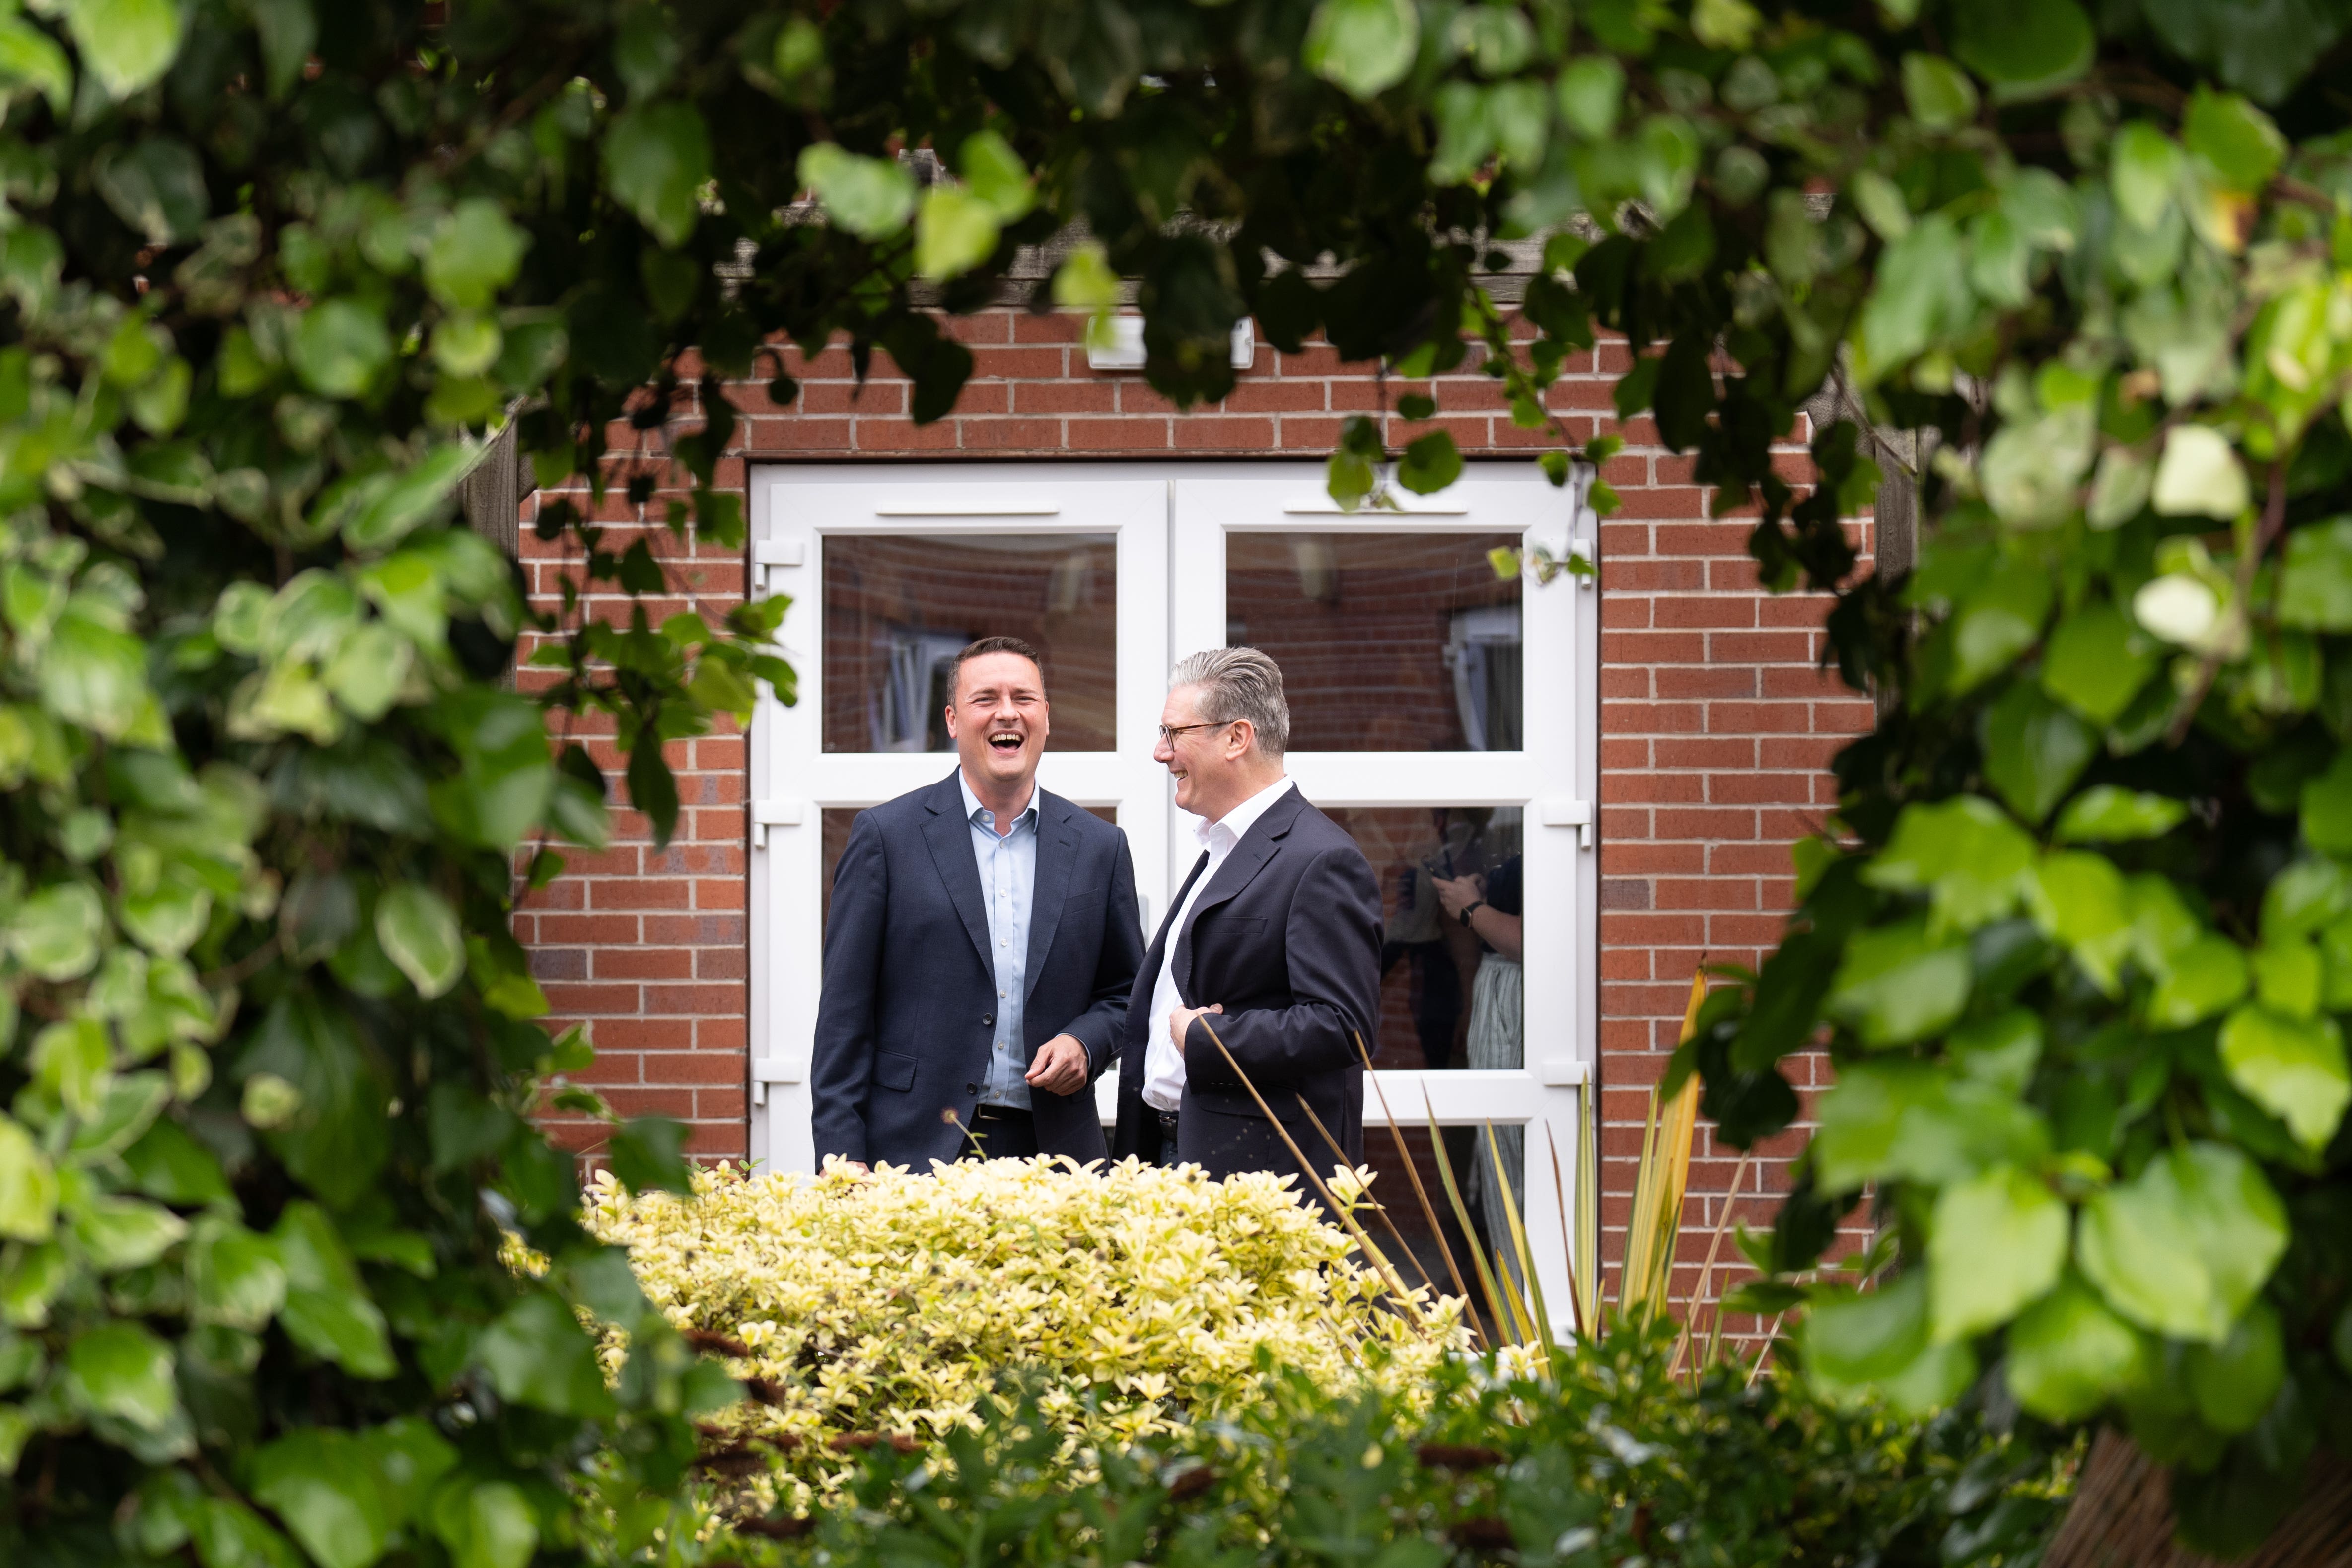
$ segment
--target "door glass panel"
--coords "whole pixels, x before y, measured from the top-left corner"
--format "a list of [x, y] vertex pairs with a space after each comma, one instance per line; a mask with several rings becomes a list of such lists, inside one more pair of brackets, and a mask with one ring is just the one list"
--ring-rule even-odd
[[1381, 891], [1384, 940], [1379, 1039], [1371, 1044], [1375, 1068], [1401, 1069], [1501, 1068], [1521, 1067], [1523, 1026], [1518, 965], [1496, 952], [1444, 910], [1439, 879], [1480, 879], [1487, 901], [1506, 915], [1519, 913], [1523, 809], [1517, 806], [1326, 807], [1328, 815], [1356, 839], [1370, 862]]
[[1487, 552], [1521, 542], [1518, 534], [1292, 533], [1234, 531], [1226, 534], [1227, 646], [1256, 646], [1280, 663], [1292, 717], [1291, 749], [1302, 751], [1518, 751], [1523, 734], [1520, 582], [1497, 579]]
[[823, 748], [827, 752], [951, 752], [943, 717], [954, 654], [979, 637], [1008, 634], [1028, 642], [1044, 655], [1053, 749], [1076, 752], [1113, 751], [1116, 708], [1116, 539], [1111, 534], [891, 534], [827, 536], [824, 541]]

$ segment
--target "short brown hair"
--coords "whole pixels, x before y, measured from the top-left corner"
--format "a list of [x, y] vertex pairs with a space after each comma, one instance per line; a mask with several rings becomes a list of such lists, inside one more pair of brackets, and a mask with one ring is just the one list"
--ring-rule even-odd
[[1037, 649], [1023, 639], [1009, 636], [987, 636], [975, 640], [959, 651], [950, 672], [950, 702], [953, 703], [961, 689], [961, 672], [965, 664], [974, 658], [995, 654], [1013, 654], [1027, 659], [1039, 669], [1041, 688], [1043, 683], [1043, 659]]

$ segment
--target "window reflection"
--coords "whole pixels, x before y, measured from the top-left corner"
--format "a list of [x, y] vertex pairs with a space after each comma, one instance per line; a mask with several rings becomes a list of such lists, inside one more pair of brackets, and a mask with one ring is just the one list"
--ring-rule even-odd
[[1058, 534], [834, 535], [824, 540], [824, 745], [826, 752], [948, 752], [953, 749], [943, 721], [954, 655], [982, 636], [1010, 635], [1032, 643], [1044, 657], [1055, 751], [1113, 751], [1116, 695], [1116, 546], [1114, 535]]
[[1303, 751], [1517, 751], [1523, 746], [1523, 682], [1520, 583], [1497, 579], [1488, 552], [1519, 543], [1517, 534], [1265, 533], [1236, 531], [1227, 534], [1227, 646], [1256, 646], [1281, 663], [1292, 716], [1291, 748]]
[[[1475, 1001], [1482, 992], [1480, 972], [1489, 958], [1502, 959], [1443, 908], [1440, 879], [1477, 879], [1486, 901], [1505, 914], [1519, 915], [1523, 813], [1520, 807], [1329, 807], [1326, 812], [1362, 847], [1381, 889], [1385, 938], [1380, 1031], [1373, 1064], [1381, 1068], [1438, 1069], [1520, 1064], [1470, 1060]], [[1517, 1045], [1517, 989], [1490, 973], [1482, 988], [1493, 999], [1492, 1016], [1481, 1019], [1482, 1056], [1509, 1054]]]

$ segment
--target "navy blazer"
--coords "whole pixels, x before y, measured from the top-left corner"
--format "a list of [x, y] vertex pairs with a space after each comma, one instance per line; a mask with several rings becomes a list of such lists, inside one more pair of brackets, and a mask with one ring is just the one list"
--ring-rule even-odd
[[[1318, 1173], [1326, 1176], [1337, 1158], [1301, 1107], [1302, 1100], [1354, 1163], [1362, 1160], [1362, 1070], [1358, 1051], [1378, 1052], [1382, 908], [1373, 870], [1355, 840], [1293, 788], [1259, 816], [1204, 890], [1174, 942], [1173, 980], [1186, 1007], [1222, 1003], [1225, 1013], [1194, 1021], [1184, 1044], [1187, 1081], [1180, 1107], [1176, 1156], [1220, 1177], [1241, 1171], [1297, 1172], [1297, 1164], [1208, 1031], [1213, 1029]], [[1114, 1152], [1156, 1161], [1164, 1156], [1159, 1115], [1141, 1100], [1153, 992], [1182, 889], [1143, 961], [1127, 1012]], [[1205, 853], [1185, 880], [1186, 891], [1206, 864]]]
[[[982, 889], [956, 773], [858, 815], [835, 875], [824, 946], [824, 973], [810, 1074], [816, 1154], [915, 1166], [955, 1159], [969, 1147], [963, 1132], [942, 1117], [950, 1110], [969, 1128], [992, 1062], [996, 987]], [[1091, 1084], [1114, 1060], [1143, 943], [1130, 856], [1121, 829], [1040, 788], [1022, 1043], [1028, 1059], [1045, 1040], [1067, 1032], [1087, 1047], [1089, 1083], [1068, 1096], [1031, 1089], [1040, 1151], [1085, 1162], [1107, 1153]]]

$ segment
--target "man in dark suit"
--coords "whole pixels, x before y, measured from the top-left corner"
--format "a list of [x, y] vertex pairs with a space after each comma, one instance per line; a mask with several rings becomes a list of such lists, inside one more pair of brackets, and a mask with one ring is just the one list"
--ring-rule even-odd
[[1131, 861], [1122, 831], [1034, 784], [1050, 722], [1039, 655], [1015, 637], [977, 640], [958, 656], [946, 717], [960, 764], [947, 779], [858, 815], [834, 878], [811, 1072], [817, 1158], [914, 1165], [957, 1159], [977, 1142], [988, 1157], [1061, 1154], [1084, 1163], [1107, 1153], [1090, 1084], [1114, 1061], [1142, 943]]
[[1168, 1163], [1196, 1163], [1215, 1177], [1245, 1171], [1298, 1172], [1298, 1163], [1249, 1092], [1252, 1084], [1319, 1174], [1336, 1162], [1300, 1104], [1309, 1107], [1353, 1163], [1361, 1160], [1363, 1085], [1356, 1037], [1376, 1051], [1382, 907], [1372, 870], [1354, 839], [1301, 796], [1282, 768], [1290, 722], [1278, 666], [1261, 651], [1243, 647], [1195, 654], [1176, 667], [1155, 754], [1175, 778], [1177, 805], [1203, 819], [1197, 832], [1203, 849], [1144, 959], [1128, 1007], [1115, 1152]]

